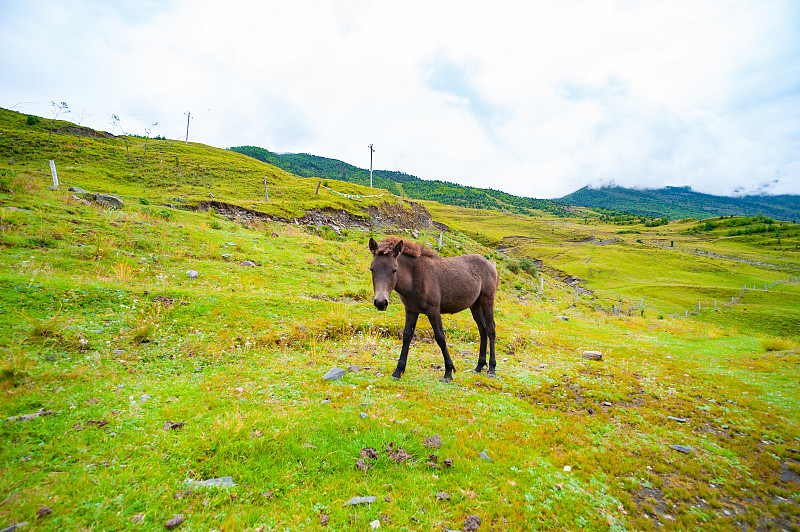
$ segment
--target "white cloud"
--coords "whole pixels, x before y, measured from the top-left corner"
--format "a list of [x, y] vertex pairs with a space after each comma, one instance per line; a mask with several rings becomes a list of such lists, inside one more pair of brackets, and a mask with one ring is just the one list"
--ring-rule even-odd
[[290, 2], [191, 2], [116, 4], [101, 2], [11, 2], [0, 25], [0, 66], [6, 79], [0, 90], [0, 106], [9, 107], [24, 101], [17, 109], [48, 115], [50, 100], [66, 100], [74, 110], [90, 113], [84, 124], [108, 129], [108, 114], [118, 113], [129, 131], [136, 132], [158, 120], [154, 133], [181, 138], [186, 127], [185, 111], [192, 111], [191, 139], [222, 147], [252, 143], [276, 151], [301, 151], [340, 159], [364, 167], [369, 163], [368, 143], [375, 143], [376, 168], [398, 169], [425, 178], [444, 179], [538, 197], [561, 196], [589, 183], [612, 181], [624, 186], [691, 185], [698, 190], [716, 193], [755, 190], [800, 193], [800, 42], [795, 35], [800, 8], [790, 1], [581, 2], [420, 2], [298, 0]]

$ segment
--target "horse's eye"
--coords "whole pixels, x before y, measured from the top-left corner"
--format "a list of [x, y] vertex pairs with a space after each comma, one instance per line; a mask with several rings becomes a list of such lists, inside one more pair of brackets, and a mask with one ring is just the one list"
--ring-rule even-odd
[[395, 274], [397, 271], [397, 269], [393, 269], [393, 272], [391, 273]]

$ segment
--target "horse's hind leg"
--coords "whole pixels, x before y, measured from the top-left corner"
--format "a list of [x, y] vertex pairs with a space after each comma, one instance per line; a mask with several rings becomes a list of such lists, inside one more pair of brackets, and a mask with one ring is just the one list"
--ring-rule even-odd
[[486, 328], [486, 332], [489, 342], [489, 365], [488, 374], [491, 378], [495, 376], [496, 361], [495, 356], [495, 338], [496, 336], [494, 314], [494, 302], [493, 299], [482, 306], [483, 313], [485, 318]]
[[477, 301], [470, 309], [479, 331], [480, 337], [480, 346], [478, 362], [476, 367], [473, 371], [479, 374], [486, 365], [487, 333], [485, 320], [482, 307]]
[[430, 313], [428, 317], [434, 332], [435, 339], [442, 352], [444, 358], [445, 368], [444, 381], [452, 381], [452, 374], [455, 369], [446, 344], [446, 339], [443, 327], [441, 316], [439, 313]]

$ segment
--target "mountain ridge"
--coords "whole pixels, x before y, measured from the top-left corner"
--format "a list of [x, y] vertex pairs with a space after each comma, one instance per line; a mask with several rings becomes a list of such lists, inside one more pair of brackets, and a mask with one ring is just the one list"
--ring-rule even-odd
[[[531, 214], [535, 211], [543, 211], [562, 216], [573, 216], [577, 214], [568, 207], [583, 207], [598, 210], [602, 213], [621, 213], [653, 218], [665, 217], [672, 220], [687, 218], [705, 219], [721, 216], [755, 216], [759, 214], [782, 220], [800, 219], [800, 195], [775, 195], [719, 196], [693, 191], [690, 186], [669, 186], [659, 189], [636, 189], [610, 185], [598, 188], [584, 187], [560, 198], [542, 199], [519, 196], [492, 189], [483, 189], [437, 180], [427, 180], [399, 171], [373, 170], [373, 187], [385, 189], [393, 194], [420, 200], [430, 200], [456, 206]], [[237, 146], [228, 149], [268, 163], [301, 177], [343, 181], [369, 186], [369, 171], [339, 160], [305, 153], [276, 153], [256, 146]]]
[[584, 187], [572, 193], [555, 200], [569, 205], [620, 212], [642, 216], [654, 217], [663, 216], [672, 220], [686, 218], [704, 219], [721, 216], [753, 216], [762, 215], [782, 220], [793, 220], [800, 219], [800, 195], [770, 195], [718, 196], [695, 191], [689, 186], [669, 186], [658, 189], [630, 189], [614, 185], [598, 188]]

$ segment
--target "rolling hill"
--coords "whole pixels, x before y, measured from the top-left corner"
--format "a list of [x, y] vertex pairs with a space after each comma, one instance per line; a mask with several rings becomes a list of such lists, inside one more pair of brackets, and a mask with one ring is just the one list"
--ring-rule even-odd
[[[373, 185], [377, 188], [382, 188], [396, 195], [421, 200], [431, 200], [445, 204], [469, 208], [488, 209], [524, 214], [533, 214], [537, 211], [546, 212], [560, 216], [570, 216], [570, 211], [561, 203], [550, 200], [515, 196], [498, 190], [477, 188], [436, 180], [424, 180], [412, 175], [397, 171], [375, 170], [373, 174]], [[277, 154], [266, 149], [252, 146], [239, 146], [228, 149], [268, 163], [298, 176], [350, 182], [369, 187], [369, 171], [337, 160], [309, 154]]]

